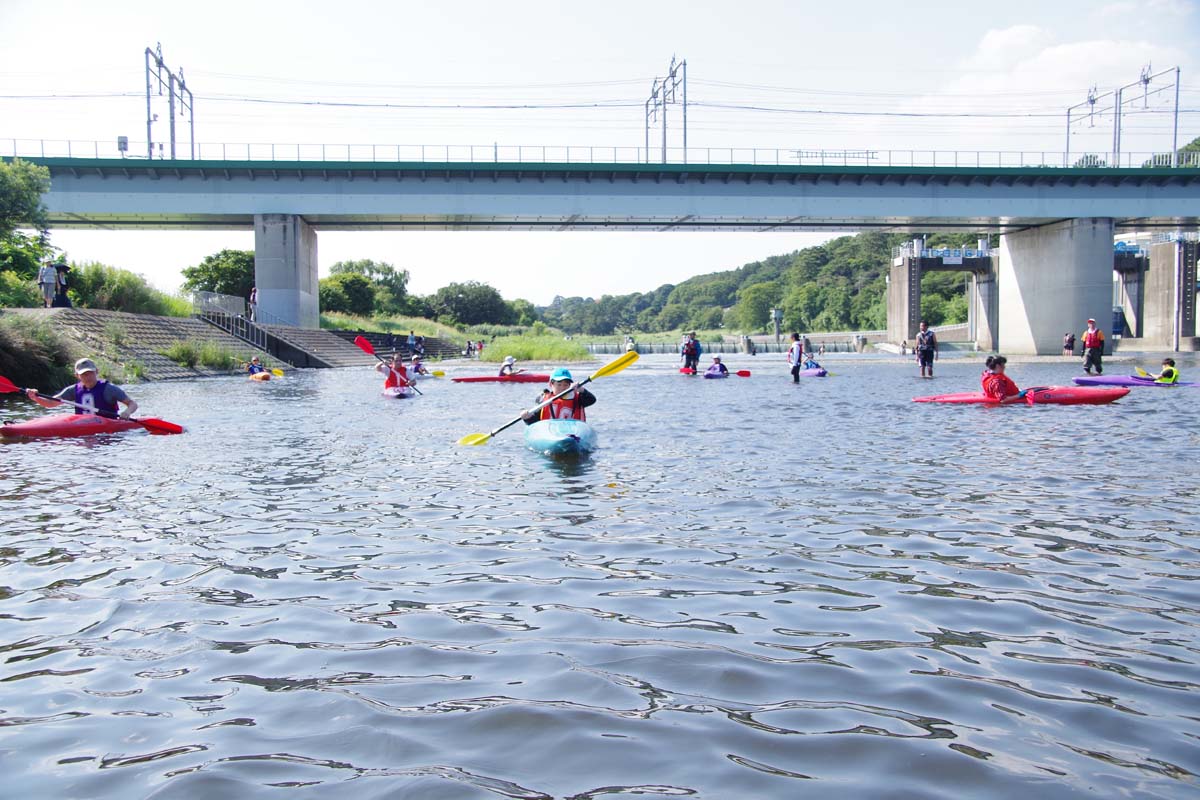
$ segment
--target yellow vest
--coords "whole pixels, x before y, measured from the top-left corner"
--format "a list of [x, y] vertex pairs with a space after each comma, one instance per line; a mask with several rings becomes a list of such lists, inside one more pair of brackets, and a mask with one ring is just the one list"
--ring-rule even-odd
[[1179, 375], [1178, 371], [1175, 367], [1165, 366], [1162, 371], [1162, 377], [1155, 379], [1155, 383], [1172, 384], [1177, 382]]

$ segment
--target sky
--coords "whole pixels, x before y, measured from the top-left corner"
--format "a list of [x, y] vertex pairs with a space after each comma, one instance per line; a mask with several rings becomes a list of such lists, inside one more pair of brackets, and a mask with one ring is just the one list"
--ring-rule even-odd
[[[645, 105], [653, 80], [665, 74], [673, 56], [688, 61], [688, 146], [694, 148], [779, 148], [787, 150], [1063, 151], [1072, 105], [1071, 151], [1105, 153], [1112, 148], [1112, 89], [1138, 82], [1143, 69], [1181, 69], [1179, 145], [1200, 135], [1200, 0], [883, 2], [826, 3], [803, 0], [691, 1], [667, 5], [613, 0], [600, 5], [560, 2], [311, 2], [307, 0], [135, 5], [48, 0], [0, 0], [0, 156], [25, 151], [45, 140], [78, 148], [128, 135], [135, 153], [146, 149], [145, 49], [160, 44], [166, 65], [183, 74], [195, 98], [195, 136], [202, 149], [220, 143], [643, 146]], [[451, 281], [486, 281], [506, 296], [546, 304], [556, 295], [598, 296], [641, 291], [819, 243], [830, 237], [814, 233], [319, 232], [319, 274], [340, 260], [372, 258], [410, 271], [410, 290], [426, 295]], [[137, 271], [161, 289], [176, 290], [182, 269], [225, 247], [253, 249], [252, 232], [150, 232], [53, 230], [51, 242], [75, 261], [99, 261]], [[1122, 147], [1125, 152], [1170, 152], [1172, 92], [1169, 75], [1124, 93]], [[166, 140], [166, 99], [153, 96], [153, 138]], [[668, 144], [682, 145], [679, 106], [671, 106]], [[177, 148], [187, 150], [186, 119], [178, 119]], [[1101, 98], [1088, 115], [1090, 88]]]

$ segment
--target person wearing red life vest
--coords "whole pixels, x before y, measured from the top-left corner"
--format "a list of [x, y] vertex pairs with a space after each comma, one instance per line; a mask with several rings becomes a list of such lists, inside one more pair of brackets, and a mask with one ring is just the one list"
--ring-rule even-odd
[[377, 372], [386, 372], [384, 389], [399, 387], [405, 387], [410, 385], [406, 368], [404, 364], [402, 355], [398, 354], [393, 354], [390, 365], [383, 362], [378, 363], [375, 368]]
[[1007, 358], [1001, 355], [987, 357], [986, 368], [981, 377], [983, 393], [991, 400], [997, 401], [1001, 404], [1007, 404], [1019, 402], [1025, 398], [1026, 392], [1020, 390], [1017, 386], [1005, 373]]
[[1083, 350], [1085, 372], [1090, 375], [1094, 366], [1097, 375], [1103, 374], [1102, 360], [1104, 345], [1104, 334], [1096, 325], [1095, 319], [1087, 319], [1088, 326], [1081, 336], [1081, 343]]
[[541, 404], [551, 397], [565, 391], [566, 394], [534, 412], [527, 412], [522, 418], [527, 425], [541, 420], [562, 419], [586, 420], [585, 408], [596, 403], [596, 397], [586, 389], [573, 382], [572, 375], [568, 369], [560, 367], [552, 373], [549, 384], [536, 403]]

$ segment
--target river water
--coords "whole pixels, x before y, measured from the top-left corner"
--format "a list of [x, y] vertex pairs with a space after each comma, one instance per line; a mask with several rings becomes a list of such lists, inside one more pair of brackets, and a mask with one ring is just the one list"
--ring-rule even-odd
[[[673, 360], [649, 358], [594, 385], [601, 449], [585, 462], [552, 462], [525, 450], [516, 427], [478, 448], [455, 447], [459, 436], [499, 426], [529, 404], [538, 387], [427, 382], [416, 401], [384, 401], [370, 370], [309, 371], [262, 385], [235, 378], [133, 387], [145, 413], [186, 424], [187, 433], [0, 444], [0, 753], [6, 798], [594, 798], [615, 796], [732, 798], [853, 797], [1195, 797], [1200, 786], [1200, 509], [1196, 479], [1200, 389], [1139, 389], [1114, 406], [981, 408], [911, 404], [912, 395], [970, 390], [978, 385], [977, 361], [941, 361], [935, 381], [920, 381], [911, 362], [829, 359], [835, 377], [792, 385], [779, 357], [729, 359], [755, 376], [713, 382], [677, 375]], [[1019, 385], [1067, 383], [1078, 365], [1077, 362], [1009, 364]], [[5, 420], [43, 413], [18, 396], [0, 404]]]

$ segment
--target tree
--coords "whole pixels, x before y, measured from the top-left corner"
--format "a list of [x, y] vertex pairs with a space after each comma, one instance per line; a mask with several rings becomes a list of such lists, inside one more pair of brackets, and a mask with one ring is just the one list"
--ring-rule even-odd
[[538, 316], [536, 308], [530, 301], [522, 299], [517, 299], [510, 302], [510, 307], [512, 316], [515, 320], [515, 324], [526, 326], [531, 325], [538, 320]]
[[371, 280], [362, 274], [351, 272], [342, 272], [320, 280], [319, 285], [319, 301], [322, 309], [328, 311], [337, 311], [362, 316], [370, 316], [375, 310], [375, 286]]
[[217, 253], [206, 257], [199, 265], [183, 268], [182, 273], [185, 279], [183, 289], [187, 291], [205, 291], [247, 298], [255, 282], [254, 251], [224, 249]]
[[41, 203], [42, 196], [48, 191], [50, 184], [50, 174], [48, 169], [20, 159], [14, 159], [10, 162], [0, 162], [0, 239], [5, 239], [19, 227], [29, 227], [44, 231], [47, 224], [44, 208]]
[[368, 259], [344, 261], [336, 262], [330, 269], [331, 276], [343, 274], [356, 274], [364, 276], [375, 285], [375, 306], [380, 312], [390, 314], [403, 313], [406, 305], [407, 285], [410, 276], [407, 270], [398, 270], [392, 265], [385, 262], [378, 262]]
[[513, 320], [512, 309], [496, 289], [486, 284], [473, 281], [463, 283], [452, 283], [438, 290], [429, 301], [439, 319], [445, 318], [455, 324], [469, 325], [490, 323], [495, 324], [511, 324]]
[[733, 314], [738, 326], [742, 331], [751, 332], [762, 330], [768, 324], [769, 310], [779, 301], [779, 287], [775, 282], [753, 284], [738, 290], [738, 300], [734, 308]]

